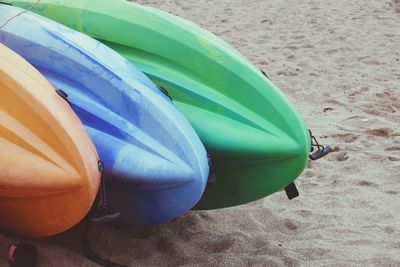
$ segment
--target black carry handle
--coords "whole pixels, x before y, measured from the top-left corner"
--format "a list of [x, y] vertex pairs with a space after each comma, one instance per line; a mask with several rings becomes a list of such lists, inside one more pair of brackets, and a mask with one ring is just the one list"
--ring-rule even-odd
[[[329, 145], [325, 146], [320, 145], [317, 139], [313, 134], [311, 130], [309, 128], [309, 132], [311, 140], [311, 153], [309, 154], [309, 158], [314, 161], [319, 159], [327, 155], [332, 152], [333, 152], [333, 150]], [[314, 152], [314, 148], [318, 149]]]
[[324, 146], [322, 149], [318, 150], [315, 152], [309, 155], [309, 158], [314, 161], [319, 159], [325, 156], [333, 151], [331, 147], [329, 146]]

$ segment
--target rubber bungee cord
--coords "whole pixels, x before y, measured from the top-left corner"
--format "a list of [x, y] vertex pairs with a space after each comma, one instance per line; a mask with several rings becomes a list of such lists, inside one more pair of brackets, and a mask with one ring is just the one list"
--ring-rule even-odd
[[41, 0], [37, 0], [37, 2], [36, 2], [29, 8], [20, 12], [7, 20], [4, 24], [0, 26], [0, 29], [4, 28], [8, 23], [17, 17], [32, 10]]
[[313, 134], [311, 130], [309, 128], [309, 131], [311, 139], [311, 145], [312, 151], [310, 152], [313, 152], [314, 148], [317, 148], [318, 151], [324, 151], [324, 146], [320, 145], [318, 141], [314, 135]]

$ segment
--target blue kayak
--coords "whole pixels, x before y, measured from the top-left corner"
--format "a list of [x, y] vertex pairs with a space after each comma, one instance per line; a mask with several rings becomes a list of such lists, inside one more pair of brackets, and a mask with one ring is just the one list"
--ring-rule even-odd
[[193, 207], [199, 200], [206, 186], [209, 169], [207, 155], [201, 142], [187, 120], [180, 114], [167, 96], [142, 73], [120, 55], [93, 39], [50, 20], [29, 12], [15, 17], [22, 9], [6, 5], [0, 5], [0, 26], [13, 17], [0, 31], [0, 42], [12, 49], [41, 71], [44, 76], [61, 92], [66, 92], [68, 100], [91, 136], [104, 164], [110, 212], [120, 212], [119, 222], [132, 225], [142, 225], [160, 223], [177, 217]]

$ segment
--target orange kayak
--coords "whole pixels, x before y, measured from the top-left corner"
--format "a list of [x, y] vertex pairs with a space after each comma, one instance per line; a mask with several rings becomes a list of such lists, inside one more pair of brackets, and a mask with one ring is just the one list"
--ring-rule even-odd
[[0, 44], [0, 228], [24, 235], [38, 237], [54, 235], [69, 229], [80, 221], [89, 211], [95, 199], [100, 184], [100, 174], [98, 166], [98, 155], [85, 129], [66, 101], [61, 98], [47, 80], [27, 62], [5, 46]]

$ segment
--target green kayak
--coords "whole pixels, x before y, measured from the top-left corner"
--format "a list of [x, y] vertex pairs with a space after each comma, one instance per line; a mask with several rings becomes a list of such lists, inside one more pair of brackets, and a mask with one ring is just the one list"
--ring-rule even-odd
[[[208, 186], [196, 209], [214, 209], [238, 205], [262, 198], [284, 188], [293, 182], [302, 172], [308, 160], [311, 144], [310, 135], [302, 119], [280, 90], [254, 65], [226, 43], [211, 33], [187, 21], [156, 9], [142, 6], [122, 0], [42, 0], [31, 10], [37, 13], [55, 20], [65, 25], [94, 37], [120, 53], [132, 62], [158, 85], [164, 87], [169, 93], [177, 107], [186, 115], [196, 130], [207, 149], [212, 161], [212, 172], [216, 182]], [[13, 5], [29, 9], [37, 0], [1, 0]]]

